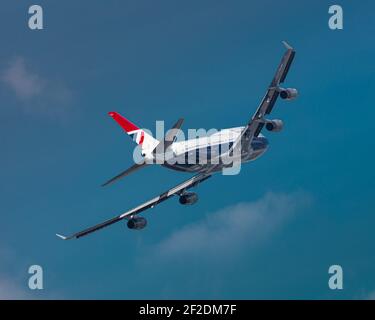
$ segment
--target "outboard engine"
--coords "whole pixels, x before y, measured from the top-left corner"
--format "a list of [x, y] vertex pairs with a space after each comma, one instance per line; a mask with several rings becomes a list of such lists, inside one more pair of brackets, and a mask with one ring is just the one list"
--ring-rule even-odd
[[141, 217], [134, 217], [130, 219], [129, 219], [127, 223], [127, 226], [129, 229], [140, 230], [147, 226], [147, 221], [145, 218]]
[[187, 193], [182, 194], [179, 199], [180, 204], [185, 205], [191, 205], [197, 202], [198, 200], [198, 195], [195, 193], [191, 192], [187, 192]]
[[291, 100], [295, 99], [298, 95], [298, 93], [297, 89], [293, 88], [288, 88], [286, 89], [281, 89], [280, 92], [280, 96], [282, 99]]
[[274, 119], [276, 120], [271, 120], [266, 123], [266, 129], [269, 131], [274, 132], [278, 132], [282, 130], [283, 128], [283, 122], [282, 120]]

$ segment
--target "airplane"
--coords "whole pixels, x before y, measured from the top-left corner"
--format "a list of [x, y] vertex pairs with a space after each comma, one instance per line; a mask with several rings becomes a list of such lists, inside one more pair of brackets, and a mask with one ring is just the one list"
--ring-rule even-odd
[[[170, 169], [196, 174], [187, 180], [134, 208], [103, 222], [68, 236], [56, 234], [62, 240], [77, 239], [125, 219], [129, 229], [140, 230], [146, 227], [147, 220], [139, 214], [174, 196], [178, 196], [180, 204], [189, 205], [196, 203], [199, 195], [189, 190], [211, 177], [215, 173], [221, 171], [231, 166], [237, 161], [244, 163], [258, 159], [268, 148], [268, 139], [260, 133], [264, 127], [271, 132], [280, 132], [283, 128], [283, 121], [278, 119], [267, 119], [266, 116], [270, 114], [278, 97], [287, 100], [294, 100], [298, 95], [298, 91], [294, 88], [284, 88], [280, 86], [284, 82], [295, 55], [295, 51], [287, 42], [283, 41], [286, 51], [283, 56], [275, 74], [257, 110], [245, 126], [221, 130], [207, 137], [201, 137], [180, 141], [176, 139], [184, 119], [179, 119], [164, 137], [164, 141], [159, 141], [115, 111], [108, 113], [134, 141], [140, 146], [143, 162], [137, 163], [105, 183], [101, 186], [108, 185], [152, 163], [156, 160], [165, 157], [161, 165]], [[197, 161], [203, 153], [206, 161]], [[194, 161], [190, 161], [192, 157]]]

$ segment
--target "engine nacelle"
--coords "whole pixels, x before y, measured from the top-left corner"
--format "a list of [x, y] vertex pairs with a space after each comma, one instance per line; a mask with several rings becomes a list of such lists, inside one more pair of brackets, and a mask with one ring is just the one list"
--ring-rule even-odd
[[298, 93], [297, 89], [293, 88], [288, 88], [286, 89], [281, 89], [280, 94], [280, 96], [282, 99], [291, 100], [295, 99], [298, 95]]
[[135, 217], [130, 219], [129, 219], [127, 223], [127, 226], [129, 229], [140, 230], [147, 226], [147, 221], [145, 218], [141, 217]]
[[184, 193], [184, 194], [180, 196], [179, 200], [180, 204], [185, 205], [191, 205], [197, 202], [198, 200], [198, 196], [197, 194], [192, 192], [187, 192], [189, 193]]
[[266, 128], [268, 131], [277, 132], [281, 131], [283, 128], [283, 121], [281, 120], [276, 119], [274, 120], [270, 120], [270, 121], [266, 123]]

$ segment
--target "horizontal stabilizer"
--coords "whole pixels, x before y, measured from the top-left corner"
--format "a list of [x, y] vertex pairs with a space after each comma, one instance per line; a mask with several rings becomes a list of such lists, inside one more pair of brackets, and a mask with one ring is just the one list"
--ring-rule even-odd
[[182, 119], [181, 117], [167, 133], [164, 138], [163, 145], [162, 144], [163, 148], [162, 150], [159, 150], [159, 145], [155, 148], [154, 153], [159, 153], [157, 154], [163, 153], [175, 142], [177, 135], [179, 132], [180, 128], [181, 128], [184, 121], [183, 117]]
[[182, 119], [181, 117], [170, 130], [169, 130], [164, 139], [164, 149], [166, 150], [175, 140], [184, 121], [183, 117]]
[[146, 163], [141, 163], [143, 164], [135, 164], [129, 168], [122, 172], [116, 176], [112, 178], [103, 184], [101, 185], [104, 186], [109, 185], [117, 180], [122, 178], [134, 172], [147, 165]]

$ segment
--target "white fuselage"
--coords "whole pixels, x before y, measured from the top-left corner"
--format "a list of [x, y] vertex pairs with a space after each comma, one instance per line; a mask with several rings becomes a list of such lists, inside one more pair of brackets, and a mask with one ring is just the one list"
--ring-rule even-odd
[[[170, 151], [166, 156], [166, 161], [163, 166], [179, 171], [194, 172], [198, 172], [207, 170], [214, 166], [213, 171], [219, 171], [226, 167], [232, 167], [234, 162], [234, 156], [229, 151], [245, 127], [236, 127], [234, 128], [224, 129], [207, 136], [181, 141], [177, 141], [170, 146]], [[268, 145], [268, 141], [262, 134], [252, 140], [251, 145], [245, 149], [241, 150], [238, 154], [237, 160], [242, 163], [248, 162], [257, 158], [267, 150]], [[228, 161], [221, 161], [226, 158]]]

